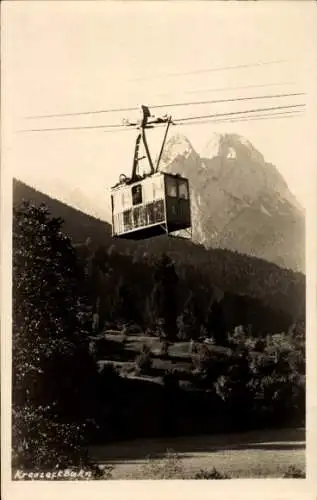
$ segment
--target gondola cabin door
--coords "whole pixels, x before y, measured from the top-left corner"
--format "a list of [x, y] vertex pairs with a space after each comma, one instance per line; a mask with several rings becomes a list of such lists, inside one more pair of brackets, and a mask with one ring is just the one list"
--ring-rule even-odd
[[169, 174], [162, 172], [149, 175], [133, 182], [123, 182], [112, 188], [111, 196], [112, 208], [112, 219], [113, 237], [133, 239], [139, 240], [189, 228], [191, 225], [189, 192], [188, 180], [178, 175]]

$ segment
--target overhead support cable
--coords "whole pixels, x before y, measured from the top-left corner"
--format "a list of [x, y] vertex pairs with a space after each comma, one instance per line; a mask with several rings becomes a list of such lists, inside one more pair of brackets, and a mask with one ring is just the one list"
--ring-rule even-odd
[[[272, 99], [284, 98], [289, 97], [298, 97], [306, 94], [303, 92], [299, 92], [295, 93], [284, 93], [255, 96], [248, 96], [231, 98], [207, 100], [184, 102], [180, 102], [164, 104], [154, 105], [148, 107], [154, 109], [174, 107], [180, 107], [200, 105], [215, 104], [227, 103], [234, 102], [255, 100]], [[126, 108], [113, 108], [90, 111], [75, 112], [71, 113], [67, 113], [44, 115], [37, 115], [26, 117], [26, 119], [35, 119], [52, 118], [91, 115], [110, 113], [136, 111], [140, 108], [136, 107], [128, 107]]]
[[294, 108], [305, 107], [305, 104], [295, 104], [293, 105], [277, 106], [265, 108], [261, 108], [253, 109], [238, 111], [222, 113], [218, 113], [214, 114], [204, 115], [193, 117], [186, 117], [178, 119], [173, 120], [175, 123], [180, 122], [196, 120], [200, 119], [218, 117], [236, 115], [241, 115], [255, 112], [264, 111], [273, 111], [283, 109]]
[[[205, 115], [195, 116], [173, 119], [173, 123], [178, 124], [195, 121], [197, 122], [200, 120], [211, 118], [219, 118], [232, 116], [233, 117], [244, 115], [249, 115], [253, 113], [266, 112], [273, 112], [275, 111], [295, 108], [305, 108], [305, 104], [291, 104], [293, 105], [276, 106], [264, 108], [257, 108], [245, 110], [221, 113], [209, 114]], [[126, 129], [135, 130], [131, 127], [128, 127], [124, 125], [120, 124], [102, 124], [100, 125], [83, 126], [63, 127], [57, 127], [37, 129], [28, 129], [18, 131], [20, 132], [39, 132], [62, 131], [78, 130], [101, 129], [117, 129], [117, 131], [128, 130]], [[155, 126], [161, 126], [159, 124]]]
[[262, 61], [235, 65], [221, 66], [216, 67], [190, 71], [167, 73], [160, 75], [151, 75], [138, 77], [127, 80], [130, 82], [146, 80], [151, 79], [155, 79], [171, 77], [186, 76], [200, 74], [204, 74], [208, 73], [226, 71], [244, 69], [252, 67], [259, 67], [278, 64], [282, 64], [292, 61], [288, 59], [280, 59], [282, 60]]
[[[180, 91], [181, 94], [194, 94], [203, 93], [222, 92], [240, 90], [255, 88], [276, 87], [280, 87], [288, 85], [292, 86], [296, 85], [296, 82], [277, 82], [275, 83], [253, 84], [239, 86], [231, 87], [233, 86], [227, 87], [222, 87], [206, 88], [191, 90]], [[171, 94], [166, 92], [158, 95], [161, 96], [166, 96]]]
[[257, 115], [245, 117], [218, 118], [212, 118], [204, 120], [196, 121], [188, 123], [179, 123], [178, 126], [186, 126], [186, 127], [198, 125], [204, 125], [212, 123], [216, 124], [221, 123], [240, 123], [244, 122], [266, 120], [285, 119], [294, 118], [304, 116], [304, 113], [300, 111], [295, 111], [293, 112], [285, 113], [269, 115], [264, 114], [262, 115]]

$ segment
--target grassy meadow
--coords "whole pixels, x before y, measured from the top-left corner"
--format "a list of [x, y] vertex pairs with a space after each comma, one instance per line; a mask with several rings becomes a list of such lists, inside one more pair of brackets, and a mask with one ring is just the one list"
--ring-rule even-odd
[[191, 477], [201, 469], [209, 471], [215, 468], [231, 478], [281, 478], [291, 466], [305, 472], [305, 434], [303, 429], [282, 429], [277, 430], [266, 430], [236, 434], [214, 435], [190, 436], [167, 439], [155, 439], [137, 440], [102, 446], [95, 446], [90, 449], [90, 456], [97, 463], [101, 465], [110, 465], [114, 467], [112, 474], [113, 479], [154, 479], [157, 475], [157, 469], [165, 467], [167, 476], [174, 465], [175, 460], [168, 460], [164, 457], [167, 450], [173, 450], [177, 457], [180, 469], [173, 477]]

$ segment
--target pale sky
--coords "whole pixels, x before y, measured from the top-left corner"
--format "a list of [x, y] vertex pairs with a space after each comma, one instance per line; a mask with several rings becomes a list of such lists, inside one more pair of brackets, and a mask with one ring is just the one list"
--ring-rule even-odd
[[[199, 153], [214, 132], [233, 132], [246, 136], [268, 161], [275, 164], [302, 205], [306, 206], [315, 181], [315, 147], [312, 141], [312, 117], [315, 112], [316, 52], [316, 7], [313, 2], [136, 2], [34, 1], [19, 2], [15, 0], [4, 2], [2, 17], [4, 31], [2, 35], [3, 93], [2, 97], [4, 165], [13, 175], [50, 194], [65, 200], [102, 216], [108, 207], [107, 188], [115, 183], [120, 173], [130, 173], [136, 131], [120, 132], [107, 132], [101, 129], [62, 131], [20, 134], [20, 129], [83, 126], [120, 123], [123, 117], [134, 119], [134, 113], [115, 113], [29, 120], [24, 117], [32, 115], [79, 112], [121, 107], [134, 107], [142, 103], [149, 105], [302, 92], [307, 92], [306, 96], [181, 107], [162, 109], [162, 113], [169, 111], [176, 118], [290, 104], [307, 103], [304, 117], [175, 127], [171, 131], [185, 134]], [[152, 144], [155, 156], [163, 129], [159, 129]], [[219, 68], [265, 62], [257, 66], [223, 70]]]

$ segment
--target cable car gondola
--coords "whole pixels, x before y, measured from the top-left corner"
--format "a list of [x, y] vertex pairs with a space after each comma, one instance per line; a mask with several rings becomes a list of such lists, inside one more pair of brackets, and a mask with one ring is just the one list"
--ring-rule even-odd
[[[138, 123], [128, 123], [129, 126], [136, 126], [138, 130], [134, 153], [131, 179], [123, 174], [119, 177], [119, 181], [111, 190], [112, 226], [112, 237], [117, 238], [140, 240], [165, 234], [172, 235], [177, 232], [191, 229], [191, 220], [189, 186], [188, 179], [178, 174], [173, 174], [159, 171], [159, 165], [163, 152], [169, 127], [172, 123], [171, 115], [160, 118], [152, 117], [148, 107], [141, 105], [141, 118]], [[155, 167], [151, 157], [146, 138], [146, 129], [152, 128], [157, 124], [167, 124], [160, 152]], [[148, 162], [151, 171], [141, 177], [138, 173], [139, 161], [145, 158]], [[145, 151], [145, 156], [139, 158], [139, 150], [142, 141]]]

